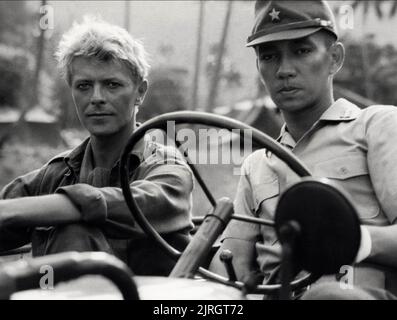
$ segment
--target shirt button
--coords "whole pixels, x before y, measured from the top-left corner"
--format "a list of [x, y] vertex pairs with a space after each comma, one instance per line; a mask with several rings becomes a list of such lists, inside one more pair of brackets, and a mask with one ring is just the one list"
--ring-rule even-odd
[[340, 169], [340, 173], [344, 175], [346, 175], [348, 173], [348, 169], [345, 167], [341, 167]]

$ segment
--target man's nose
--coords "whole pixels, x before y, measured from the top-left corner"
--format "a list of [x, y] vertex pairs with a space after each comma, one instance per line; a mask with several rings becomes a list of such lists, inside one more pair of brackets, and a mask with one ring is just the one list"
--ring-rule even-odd
[[104, 104], [105, 102], [105, 101], [100, 84], [94, 84], [93, 89], [93, 93], [91, 97], [91, 104], [97, 105], [100, 104]]
[[279, 67], [277, 72], [277, 76], [279, 79], [283, 79], [295, 77], [296, 75], [296, 71], [294, 66], [291, 60], [287, 57], [283, 57], [280, 62]]

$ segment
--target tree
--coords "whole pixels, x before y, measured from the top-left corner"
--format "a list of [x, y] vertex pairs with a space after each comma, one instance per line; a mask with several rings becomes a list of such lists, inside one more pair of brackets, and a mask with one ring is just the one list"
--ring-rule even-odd
[[205, 5], [205, 1], [199, 1], [200, 8], [199, 11], [199, 18], [197, 32], [197, 42], [196, 51], [195, 66], [193, 84], [192, 89], [193, 87], [192, 94], [192, 109], [195, 110], [198, 108], [198, 102], [199, 82], [200, 78], [201, 58], [202, 41], [204, 21]]
[[[353, 0], [351, 3], [353, 9], [362, 9], [363, 22], [367, 17], [370, 10], [374, 10], [378, 19], [383, 19], [385, 16], [385, 11], [384, 4], [392, 4], [389, 8], [388, 14], [389, 18], [395, 17], [397, 10], [397, 1], [373, 0], [365, 1]], [[371, 99], [375, 100], [375, 89], [371, 84], [370, 73], [366, 71], [371, 68], [372, 62], [370, 59], [368, 49], [365, 43], [361, 47], [361, 55], [362, 67], [364, 71], [362, 75], [364, 83], [365, 89], [365, 96]]]
[[228, 1], [227, 11], [225, 17], [223, 26], [223, 30], [219, 46], [219, 50], [216, 59], [215, 63], [214, 72], [210, 86], [210, 90], [206, 107], [206, 110], [209, 110], [215, 106], [221, 74], [222, 63], [226, 46], [226, 42], [229, 28], [233, 6], [233, 1]]
[[25, 1], [0, 1], [0, 74], [2, 75], [0, 81], [0, 106], [6, 106], [18, 108], [23, 104], [25, 89], [25, 85], [31, 78], [33, 69], [34, 59], [30, 52], [31, 42], [30, 30], [33, 22], [33, 14], [28, 8]]
[[34, 20], [32, 12], [29, 9], [26, 4], [26, 1], [0, 1], [0, 43], [10, 46], [15, 47], [28, 49], [31, 44], [30, 28]]
[[[45, 30], [42, 28], [40, 28], [40, 33], [36, 45], [35, 65], [32, 79], [24, 73], [22, 80], [21, 87], [25, 93], [22, 98], [19, 102], [19, 107], [21, 111], [20, 115], [16, 123], [4, 134], [0, 138], [0, 149], [17, 128], [23, 124], [25, 120], [25, 116], [28, 111], [37, 104], [41, 69], [42, 69], [42, 63], [44, 50], [45, 36], [44, 38]], [[15, 2], [11, 2], [7, 4], [12, 8], [21, 8], [18, 2], [15, 6]], [[46, 0], [42, 0], [40, 5], [45, 6], [47, 2]], [[7, 35], [7, 32], [4, 32], [2, 36]], [[2, 25], [7, 27], [7, 24]], [[41, 19], [39, 15], [38, 20]]]
[[369, 0], [365, 1], [359, 0], [353, 0], [351, 3], [353, 9], [358, 9], [362, 8], [363, 12], [363, 17], [366, 18], [370, 10], [374, 10], [378, 18], [381, 19], [385, 17], [384, 5], [385, 3], [389, 4], [391, 3], [388, 13], [389, 18], [391, 18], [395, 16], [397, 12], [397, 2], [395, 1], [383, 0]]
[[[379, 103], [388, 104], [397, 104], [397, 93], [395, 89], [397, 86], [397, 49], [391, 45], [378, 45], [371, 36], [359, 40], [347, 38], [343, 41], [346, 48], [346, 57], [344, 66], [338, 74], [336, 78], [336, 84], [340, 87], [345, 88], [365, 97], [368, 97], [367, 89], [369, 85], [373, 91], [373, 95], [370, 99]], [[368, 58], [371, 62], [371, 66], [366, 69], [361, 68], [363, 64], [362, 49], [364, 45], [367, 49]], [[364, 83], [362, 80], [364, 77], [364, 72], [368, 78], [368, 82]]]
[[149, 83], [150, 83], [146, 97], [141, 107], [137, 117], [139, 121], [143, 122], [155, 116], [168, 112], [186, 110], [187, 106], [185, 95], [186, 89], [184, 85], [187, 72], [188, 70], [177, 67], [164, 65], [153, 69], [149, 77]]
[[[40, 27], [40, 31], [39, 36], [37, 40], [36, 57], [35, 65], [35, 69], [33, 77], [33, 87], [32, 100], [29, 106], [33, 106], [37, 104], [38, 100], [38, 91], [40, 83], [40, 74], [42, 70], [42, 65], [45, 46], [45, 32], [46, 30]], [[46, 6], [47, 2], [46, 0], [41, 0], [41, 5], [42, 7]], [[24, 115], [22, 112], [21, 117], [22, 121], [24, 116]], [[27, 110], [24, 110], [26, 114]]]
[[206, 68], [207, 77], [212, 80], [215, 76], [215, 73], [218, 72], [218, 82], [220, 83], [224, 80], [228, 86], [241, 86], [241, 75], [240, 73], [232, 62], [228, 57], [228, 53], [226, 49], [223, 50], [223, 55], [222, 62], [220, 66], [220, 70], [217, 70], [217, 58], [221, 49], [219, 44], [213, 44], [210, 48]]
[[30, 53], [22, 49], [0, 44], [0, 103], [0, 108], [7, 107], [17, 108], [22, 104], [24, 88], [27, 77], [30, 79], [33, 72], [34, 58]]
[[125, 9], [124, 24], [124, 28], [128, 31], [130, 31], [130, 17], [131, 5], [129, 0], [125, 0], [125, 6], [124, 11]]

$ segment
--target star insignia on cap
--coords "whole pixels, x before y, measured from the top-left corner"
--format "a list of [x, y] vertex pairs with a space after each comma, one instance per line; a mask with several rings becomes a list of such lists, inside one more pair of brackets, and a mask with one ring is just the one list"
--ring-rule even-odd
[[280, 11], [277, 11], [274, 7], [271, 12], [268, 14], [271, 16], [272, 20], [272, 22], [277, 21], [281, 20], [280, 19], [279, 15], [280, 13]]

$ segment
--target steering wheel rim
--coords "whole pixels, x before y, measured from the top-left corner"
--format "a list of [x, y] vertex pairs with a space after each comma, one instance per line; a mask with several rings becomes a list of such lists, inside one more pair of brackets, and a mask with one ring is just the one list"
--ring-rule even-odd
[[[139, 140], [143, 138], [147, 131], [155, 129], [159, 129], [166, 130], [168, 121], [173, 121], [176, 125], [185, 123], [206, 125], [231, 131], [239, 128], [241, 137], [245, 129], [252, 131], [252, 141], [276, 155], [281, 160], [289, 166], [298, 176], [302, 177], [311, 176], [310, 172], [302, 162], [294, 155], [290, 151], [283, 147], [270, 137], [257, 129], [236, 120], [222, 116], [203, 112], [187, 111], [178, 111], [164, 114], [151, 119], [144, 123], [136, 129], [129, 139], [120, 159], [120, 178], [121, 186], [126, 203], [128, 207], [138, 224], [149, 237], [157, 242], [171, 258], [176, 260], [180, 257], [181, 253], [167, 243], [155, 229], [150, 224], [138, 206], [130, 191], [129, 178], [130, 174], [129, 170], [128, 155]], [[232, 282], [219, 275], [200, 267], [198, 272], [205, 277], [221, 283], [241, 289], [244, 289], [245, 285], [240, 281]], [[306, 286], [314, 281], [318, 277], [309, 274], [291, 283], [291, 288], [294, 289]], [[273, 285], [258, 285], [253, 292], [258, 293], [266, 294], [274, 292], [281, 288], [280, 284]], [[188, 166], [195, 168], [193, 164], [188, 162]], [[196, 175], [196, 171], [192, 170]]]

